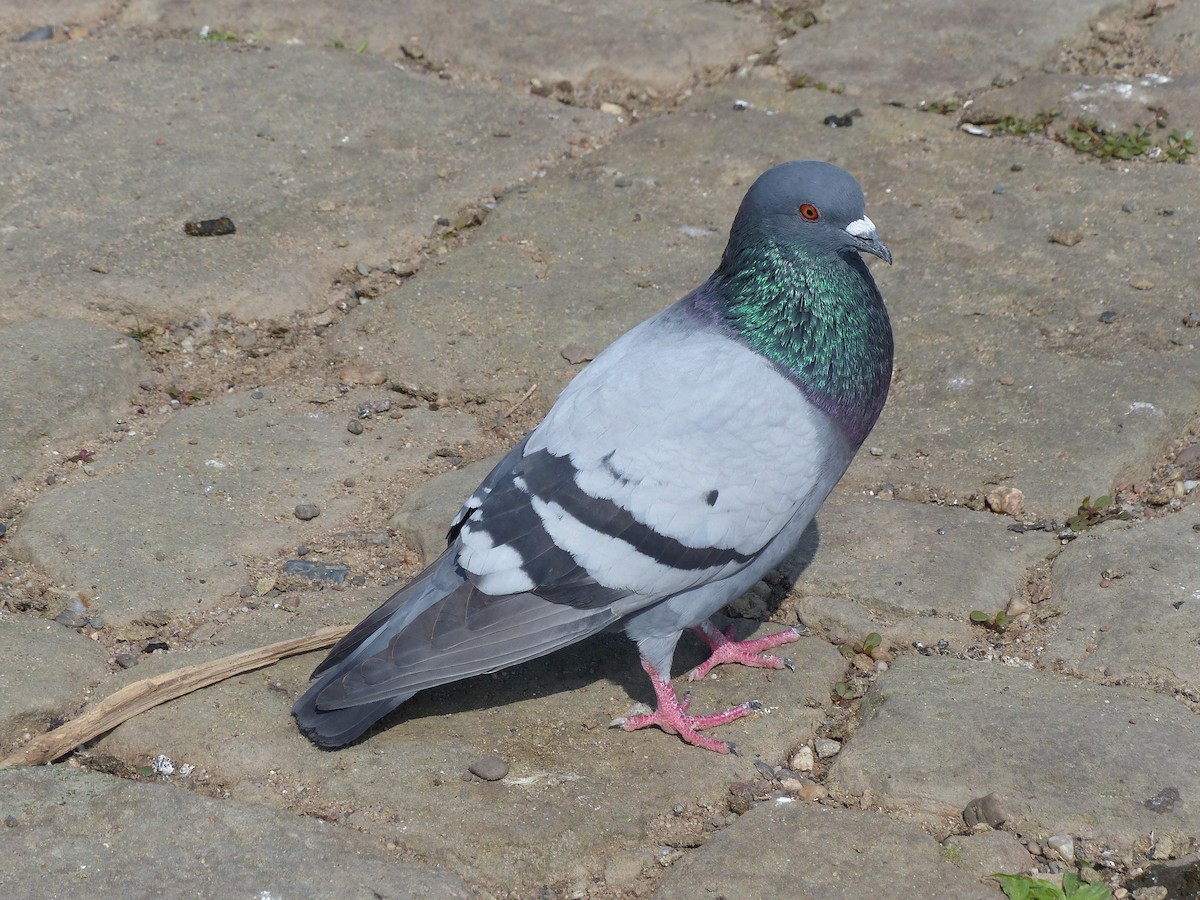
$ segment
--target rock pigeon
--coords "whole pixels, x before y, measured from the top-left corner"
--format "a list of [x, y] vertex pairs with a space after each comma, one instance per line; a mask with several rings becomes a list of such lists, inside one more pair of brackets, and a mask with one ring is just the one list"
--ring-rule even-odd
[[500, 669], [553, 652], [606, 629], [622, 628], [636, 644], [658, 700], [654, 712], [614, 720], [627, 731], [655, 725], [697, 746], [727, 754], [735, 746], [700, 733], [748, 714], [751, 702], [711, 715], [691, 715], [670, 681], [673, 653], [683, 630], [694, 629], [712, 648], [711, 658], [691, 673], [694, 679], [726, 661], [777, 669], [790, 662], [762, 651], [799, 638], [794, 630], [739, 643], [711, 623], [709, 617], [753, 586], [788, 555], [878, 419], [889, 389], [893, 352], [892, 330], [883, 300], [860, 252], [893, 260], [865, 212], [863, 191], [850, 173], [822, 161], [796, 161], [773, 167], [754, 181], [738, 210], [719, 266], [707, 281], [609, 346], [565, 388], [545, 419], [502, 459], [452, 519], [446, 552], [335, 645], [292, 710], [302, 732], [323, 748], [348, 744], [419, 690]]

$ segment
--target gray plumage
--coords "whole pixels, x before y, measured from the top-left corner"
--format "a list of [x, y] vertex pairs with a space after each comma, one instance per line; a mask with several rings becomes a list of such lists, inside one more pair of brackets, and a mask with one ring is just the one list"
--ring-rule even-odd
[[[530, 660], [618, 625], [636, 642], [661, 701], [675, 701], [669, 678], [674, 647], [683, 629], [699, 625], [758, 581], [793, 550], [816, 511], [845, 470], [884, 405], [891, 369], [891, 328], [881, 298], [859, 252], [892, 258], [864, 213], [862, 191], [851, 176], [828, 163], [796, 162], [770, 169], [751, 188], [739, 209], [721, 265], [705, 284], [615, 341], [567, 386], [543, 422], [499, 463], [453, 519], [446, 552], [348, 634], [313, 673], [314, 682], [293, 708], [300, 729], [317, 744], [330, 747], [348, 743], [419, 690]], [[702, 722], [678, 709], [646, 724], [657, 724], [711, 750], [730, 749], [693, 731], [728, 720]]]

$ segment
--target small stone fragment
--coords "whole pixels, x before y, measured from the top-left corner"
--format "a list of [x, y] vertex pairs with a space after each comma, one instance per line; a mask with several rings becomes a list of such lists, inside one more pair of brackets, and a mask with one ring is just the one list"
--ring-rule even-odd
[[360, 435], [364, 432], [364, 427], [361, 421], [354, 419], [347, 424], [347, 429], [351, 434]]
[[1071, 247], [1077, 244], [1083, 239], [1083, 235], [1081, 231], [1075, 229], [1063, 228], [1059, 228], [1052, 231], [1048, 237], [1049, 242], [1061, 245], [1067, 247]]
[[1112, 324], [1117, 318], [1117, 313], [1113, 310], [1105, 310], [1099, 314], [1098, 321], [1104, 324]]
[[984, 796], [970, 801], [964, 809], [962, 815], [965, 824], [972, 829], [978, 824], [983, 823], [994, 829], [998, 828], [1010, 818], [1008, 814], [1004, 809], [1000, 799], [994, 792]]
[[790, 755], [788, 762], [789, 768], [799, 772], [812, 772], [814, 765], [814, 756], [812, 748], [806, 745], [799, 748]]
[[798, 799], [804, 802], [818, 802], [829, 798], [829, 789], [824, 785], [812, 782], [804, 782], [798, 792]]
[[313, 580], [325, 581], [340, 585], [344, 584], [349, 575], [351, 570], [348, 565], [341, 563], [323, 563], [306, 560], [295, 559], [286, 561], [282, 567], [283, 573], [298, 575]]
[[339, 373], [339, 378], [342, 383], [348, 385], [364, 384], [373, 386], [382, 385], [387, 379], [386, 372], [381, 368], [364, 364], [350, 364], [343, 367]]
[[299, 519], [303, 521], [308, 521], [313, 519], [320, 515], [320, 508], [315, 504], [307, 503], [297, 504], [294, 510], [294, 515]]
[[1011, 618], [1015, 618], [1029, 611], [1030, 605], [1024, 597], [1020, 596], [1013, 596], [1007, 604], [1005, 611], [1006, 615]]
[[474, 775], [485, 781], [497, 781], [503, 779], [509, 772], [509, 765], [498, 756], [492, 755], [476, 761], [468, 765], [468, 771]]
[[594, 353], [582, 347], [582, 345], [573, 342], [568, 344], [561, 349], [560, 353], [563, 358], [571, 364], [574, 365], [589, 361], [594, 358]]
[[1137, 290], [1142, 291], [1152, 290], [1156, 286], [1154, 281], [1145, 277], [1139, 277], [1130, 281], [1130, 286]]
[[988, 506], [992, 511], [1006, 515], [1017, 516], [1023, 513], [1024, 494], [1020, 489], [1012, 487], [999, 487], [988, 492], [985, 498]]
[[1073, 838], [1069, 835], [1054, 835], [1046, 839], [1046, 847], [1064, 861], [1069, 862], [1074, 862], [1074, 843]]
[[730, 785], [729, 790], [730, 795], [729, 806], [731, 812], [740, 816], [749, 810], [753, 801], [753, 787], [750, 783], [738, 781]]
[[1181, 801], [1181, 795], [1178, 789], [1174, 787], [1165, 787], [1157, 794], [1144, 802], [1144, 806], [1148, 809], [1155, 812], [1164, 813], [1173, 811], [1176, 804]]
[[184, 226], [184, 232], [190, 236], [222, 236], [236, 233], [236, 226], [230, 217], [223, 216], [213, 219], [187, 222]]
[[841, 749], [841, 742], [827, 738], [817, 738], [814, 742], [814, 749], [817, 756], [822, 759], [828, 759], [837, 755]]

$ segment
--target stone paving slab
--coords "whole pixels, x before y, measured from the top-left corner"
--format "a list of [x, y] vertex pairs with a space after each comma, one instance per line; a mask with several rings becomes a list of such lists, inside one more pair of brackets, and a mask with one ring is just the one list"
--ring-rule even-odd
[[[417, 857], [442, 862], [477, 885], [518, 887], [527, 893], [562, 879], [582, 883], [599, 876], [613, 891], [631, 887], [658, 842], [671, 839], [676, 804], [714, 804], [731, 782], [755, 777], [754, 760], [778, 760], [813, 735], [846, 661], [827, 643], [809, 637], [787, 647], [798, 671], [778, 673], [727, 667], [692, 688], [697, 708], [722, 708], [755, 696], [767, 712], [720, 730], [743, 748], [743, 758], [695, 753], [675, 737], [655, 730], [627, 733], [605, 727], [615, 716], [627, 714], [633, 702], [653, 700], [632, 645], [623, 635], [607, 635], [516, 668], [420, 693], [361, 742], [336, 752], [319, 751], [297, 733], [289, 713], [319, 655], [288, 660], [270, 669], [231, 680], [136, 717], [97, 743], [95, 753], [134, 768], [147, 766], [159, 753], [197, 768], [190, 780], [219, 786], [237, 799], [265, 803], [335, 820], [394, 843]], [[468, 764], [493, 753], [510, 765], [510, 777], [496, 785], [461, 779]], [[688, 635], [676, 659], [679, 672], [702, 661], [704, 653]], [[329, 617], [337, 611], [327, 606], [313, 612]], [[366, 610], [353, 608], [349, 618], [356, 621]], [[191, 663], [190, 654], [181, 653], [176, 663]]]
[[[998, 664], [923, 657], [903, 657], [869, 689], [860, 711], [861, 725], [832, 768], [828, 783], [835, 796], [851, 797], [865, 805], [925, 818], [933, 826], [954, 822], [970, 800], [995, 792], [1012, 818], [1006, 826], [1023, 835], [1040, 839], [1064, 833], [1090, 838], [1126, 853], [1150, 832], [1200, 833], [1200, 806], [1185, 799], [1200, 796], [1200, 763], [1194, 751], [1200, 732], [1197, 716], [1172, 698], [1131, 687], [1111, 687]], [[1175, 791], [1185, 802], [1163, 801]]]
[[[961, 121], [992, 126], [1007, 119], [1020, 119], [1030, 122], [1050, 112], [1057, 113], [1050, 128], [1066, 135], [1078, 119], [1095, 120], [1099, 128], [1112, 135], [1147, 128], [1147, 139], [1161, 147], [1172, 132], [1181, 134], [1200, 125], [1200, 79], [1193, 75], [1174, 77], [1150, 75], [1132, 80], [1120, 80], [1110, 77], [1055, 74], [1029, 76], [1011, 86], [981, 94], [961, 115]], [[1155, 114], [1164, 110], [1166, 117]]]
[[107, 652], [101, 644], [51, 621], [0, 612], [0, 756], [6, 755], [26, 734], [39, 734], [47, 730], [53, 721], [74, 714], [90, 696], [90, 689], [107, 676]]
[[805, 535], [797, 552], [780, 568], [785, 578], [795, 583], [784, 605], [794, 610], [801, 621], [842, 642], [859, 643], [872, 631], [879, 632], [886, 642], [907, 646], [916, 640], [931, 646], [944, 639], [960, 648], [974, 639], [968, 617], [976, 609], [995, 615], [1023, 588], [1028, 571], [1058, 549], [1056, 538], [1041, 532], [1014, 533], [1008, 529], [1009, 518], [994, 514], [844, 494], [835, 492]]
[[[200, 310], [234, 313], [242, 321], [322, 308], [334, 282], [362, 261], [375, 267], [406, 261], [424, 246], [438, 216], [449, 217], [529, 178], [579, 144], [607, 135], [616, 119], [588, 109], [567, 109], [550, 99], [493, 91], [412, 73], [376, 57], [304, 47], [262, 47], [189, 40], [140, 40], [121, 37], [108, 40], [0, 45], [0, 66], [7, 88], [0, 97], [6, 200], [0, 213], [6, 265], [0, 270], [0, 321], [26, 318], [52, 295], [60, 315], [116, 314], [148, 322], [186, 318]], [[234, 235], [200, 238], [184, 234], [185, 222], [230, 216], [238, 230]]]
[[12, 900], [69, 896], [240, 897], [461, 898], [476, 896], [459, 878], [437, 866], [404, 861], [370, 838], [346, 829], [252, 804], [214, 799], [164, 784], [143, 783], [63, 766], [0, 771], [0, 814], [3, 818], [5, 864], [0, 870], [0, 890]]
[[[976, 2], [966, 6], [951, 0], [926, 0], [863, 5], [849, 0], [824, 3], [815, 10], [817, 23], [793, 36], [780, 51], [778, 65], [792, 78], [805, 76], [830, 84], [844, 84], [851, 93], [912, 107], [1014, 80], [1029, 71], [1056, 62], [1060, 46], [1086, 37], [1088, 19], [1113, 5], [1109, 0], [1068, 0], [1048, 4], [1033, 0]], [[887, 66], [875, 64], [881, 57], [890, 61]]]
[[[353, 417], [353, 402], [330, 409], [260, 391], [261, 400], [245, 392], [181, 411], [152, 438], [125, 441], [108, 459], [96, 461], [97, 476], [61, 489], [32, 507], [10, 543], [11, 551], [59, 581], [95, 594], [95, 610], [110, 624], [126, 624], [151, 608], [192, 614], [224, 602], [249, 580], [245, 564], [313, 540], [311, 536], [350, 526], [363, 492], [373, 490], [371, 482], [423, 464], [436, 447], [470, 442], [478, 436], [474, 418], [458, 410], [414, 408], [399, 422], [380, 420], [390, 433], [388, 442], [350, 436], [345, 423]], [[303, 523], [293, 512], [299, 504], [316, 504], [322, 517]]]
[[595, 91], [604, 99], [622, 101], [626, 90], [634, 96], [682, 91], [701, 79], [739, 64], [773, 40], [767, 17], [749, 5], [689, 2], [685, 0], [606, 0], [549, 4], [527, 0], [499, 4], [485, 0], [465, 0], [450, 7], [418, 0], [371, 0], [356, 3], [351, 11], [314, 0], [277, 5], [221, 0], [198, 7], [161, 0], [134, 0], [123, 7], [115, 23], [194, 32], [203, 27], [270, 43], [300, 40], [318, 47], [332, 42], [420, 65], [470, 71], [523, 88], [533, 78], [567, 98], [590, 102]]
[[788, 897], [856, 900], [871, 890], [894, 890], [903, 885], [904, 896], [944, 900], [973, 900], [998, 897], [996, 890], [950, 864], [939, 844], [919, 827], [865, 812], [800, 803], [790, 800], [760, 803], [740, 819], [736, 826], [713, 837], [703, 848], [675, 865], [653, 897], [663, 900], [688, 900], [697, 896], [739, 897], [748, 900]]
[[1150, 522], [1108, 524], [1075, 540], [1056, 560], [1053, 571], [1052, 602], [1064, 610], [1054, 633], [1047, 642], [1042, 662], [1086, 677], [1119, 680], [1169, 693], [1183, 691], [1194, 702], [1200, 699], [1200, 530], [1200, 506], [1192, 504], [1177, 514]]
[[74, 438], [84, 439], [112, 435], [117, 423], [131, 419], [131, 400], [147, 367], [131, 340], [108, 329], [71, 319], [41, 318], [0, 329], [0, 413], [5, 421], [0, 433], [0, 499], [20, 481], [51, 460], [46, 448]]

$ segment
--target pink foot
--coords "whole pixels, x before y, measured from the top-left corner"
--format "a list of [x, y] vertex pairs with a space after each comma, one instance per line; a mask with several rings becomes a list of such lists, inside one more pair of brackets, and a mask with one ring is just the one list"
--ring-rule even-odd
[[794, 664], [789, 659], [764, 653], [767, 649], [798, 640], [801, 632], [794, 628], [761, 638], [744, 641], [734, 641], [735, 628], [731, 625], [723, 632], [716, 628], [710, 620], [692, 628], [706, 641], [712, 650], [711, 657], [691, 671], [688, 676], [689, 681], [702, 680], [714, 666], [724, 663], [736, 663], [748, 666], [779, 669], [784, 668], [794, 669]]
[[663, 678], [651, 664], [643, 658], [642, 666], [651, 679], [657, 697], [657, 707], [653, 713], [616, 718], [610, 725], [629, 731], [656, 725], [666, 732], [680, 736], [687, 743], [719, 753], [738, 753], [736, 745], [698, 734], [700, 730], [716, 727], [736, 720], [761, 707], [756, 701], [750, 701], [721, 712], [702, 716], [690, 716], [685, 713], [692, 700], [688, 694], [680, 701], [669, 679]]

